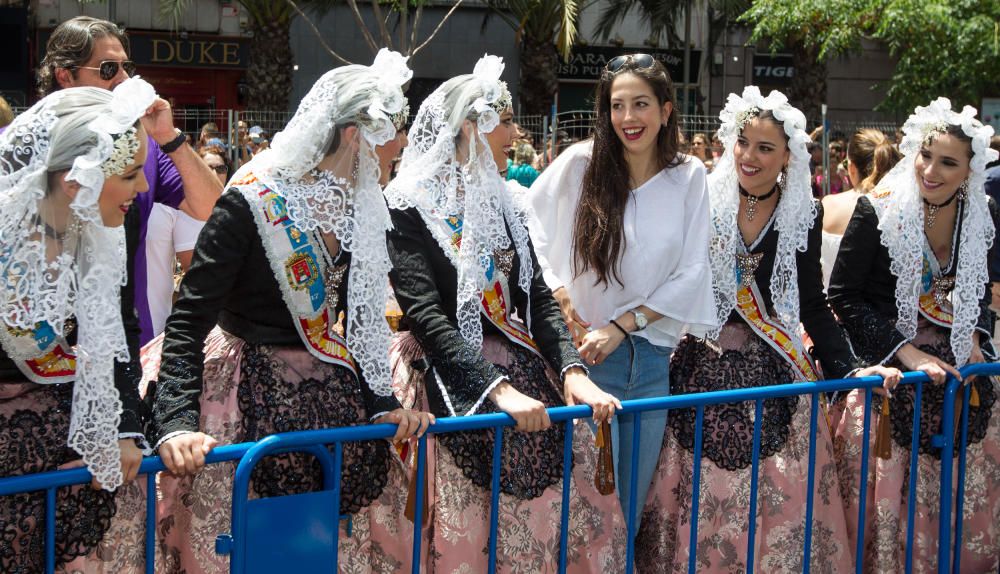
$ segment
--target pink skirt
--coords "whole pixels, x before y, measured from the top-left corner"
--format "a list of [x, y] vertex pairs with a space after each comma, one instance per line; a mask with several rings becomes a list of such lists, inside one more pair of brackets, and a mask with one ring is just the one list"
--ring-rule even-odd
[[[887, 459], [876, 457], [874, 448], [881, 411], [881, 397], [873, 396], [870, 429], [869, 472], [866, 494], [864, 572], [884, 574], [900, 573], [905, 571], [912, 421], [915, 390], [913, 386], [901, 386], [893, 393], [887, 422], [891, 425], [891, 456]], [[961, 557], [961, 572], [996, 573], [1000, 564], [1000, 443], [1000, 404], [997, 398], [998, 383], [991, 378], [980, 377], [974, 380], [980, 406], [970, 406]], [[919, 573], [937, 572], [938, 530], [940, 495], [940, 450], [930, 445], [930, 437], [940, 431], [944, 385], [924, 384], [921, 399], [921, 425], [914, 513], [913, 571]], [[848, 531], [852, 544], [857, 536], [865, 392], [853, 391], [831, 408], [841, 492], [846, 504]], [[953, 365], [955, 361], [950, 349], [950, 332], [921, 321], [913, 345]], [[957, 483], [957, 455], [953, 476]], [[956, 450], [960, 439], [956, 432]]]
[[[41, 385], [28, 382], [0, 382], [0, 476], [5, 477], [52, 471], [63, 465], [80, 459], [67, 445], [73, 384]], [[56, 563], [58, 572], [101, 572], [103, 561], [99, 555], [116, 515], [129, 511], [121, 506], [118, 499], [127, 486], [114, 493], [103, 490], [94, 490], [87, 484], [57, 489], [56, 499]], [[45, 564], [45, 491], [0, 497], [0, 572], [42, 572]]]
[[[367, 424], [359, 388], [354, 375], [345, 369], [316, 360], [303, 348], [252, 346], [216, 327], [205, 340], [204, 388], [201, 397], [201, 430], [224, 444], [252, 441], [277, 432]], [[407, 487], [405, 469], [388, 440], [344, 444], [341, 512], [352, 514], [352, 532], [349, 537], [343, 522], [339, 542], [339, 570], [353, 573], [408, 571], [411, 563], [412, 527], [404, 515]], [[220, 573], [229, 571], [228, 557], [215, 554], [214, 545], [217, 534], [231, 531], [231, 500], [235, 463], [208, 464], [197, 476], [178, 478], [162, 473], [159, 481], [157, 529], [161, 547], [157, 557], [157, 573]], [[293, 454], [265, 458], [254, 470], [251, 482], [251, 497], [276, 496], [321, 490], [319, 464], [309, 455]], [[144, 350], [144, 370], [155, 379], [163, 337], [152, 340]]]
[[[426, 573], [476, 573], [488, 571], [490, 489], [493, 431], [476, 431], [428, 438], [427, 445], [427, 501], [429, 513], [423, 533], [427, 547], [421, 567]], [[562, 500], [562, 423], [542, 432], [528, 434], [505, 428], [502, 466], [497, 549], [497, 572], [524, 573], [556, 572], [558, 567]], [[585, 420], [573, 424], [573, 459], [567, 551], [568, 573], [616, 573], [624, 570], [625, 524], [616, 494], [600, 495], [594, 486], [597, 457], [594, 436]], [[513, 386], [551, 406], [564, 404], [555, 384], [557, 378], [538, 356], [498, 337], [486, 336], [482, 355], [509, 375]], [[413, 361], [423, 356], [423, 350], [408, 332], [396, 335], [390, 351], [396, 395], [405, 406], [428, 406], [424, 392], [424, 373], [411, 368]], [[485, 401], [479, 413], [496, 411], [491, 402]]]
[[[697, 532], [696, 571], [705, 573], [742, 572], [747, 569], [749, 520], [755, 521], [754, 562], [756, 572], [802, 572], [809, 450], [810, 397], [793, 397], [764, 400], [759, 466], [756, 516], [749, 516], [754, 422], [754, 402], [708, 406], [704, 412]], [[695, 409], [670, 410], [660, 458], [647, 499], [636, 543], [636, 560], [639, 572], [687, 573], [690, 551], [693, 453]], [[785, 361], [742, 322], [727, 322], [720, 337], [721, 354], [689, 335], [678, 346], [670, 362], [671, 395], [769, 385], [796, 379]], [[853, 571], [853, 548], [848, 538], [829, 429], [822, 411], [817, 423], [811, 558], [811, 572], [834, 574]]]

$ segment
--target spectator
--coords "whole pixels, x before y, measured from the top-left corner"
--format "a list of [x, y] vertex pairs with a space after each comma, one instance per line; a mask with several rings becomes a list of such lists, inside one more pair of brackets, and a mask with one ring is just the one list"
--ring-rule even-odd
[[202, 126], [199, 137], [197, 148], [199, 149], [207, 145], [209, 140], [214, 139], [220, 139], [220, 133], [217, 124], [214, 122], [207, 122]]
[[249, 129], [247, 149], [251, 158], [262, 150], [267, 148], [269, 144], [266, 133], [261, 126], [254, 126]]
[[709, 159], [708, 154], [708, 139], [704, 133], [695, 133], [691, 139], [689, 154], [699, 159], [704, 163]]
[[223, 186], [225, 186], [232, 172], [230, 161], [223, 146], [221, 140], [216, 139], [209, 140], [209, 144], [199, 150], [199, 155], [214, 172], [219, 179]]
[[532, 165], [536, 157], [535, 151], [530, 143], [522, 142], [516, 146], [512, 165], [507, 169], [506, 179], [516, 181], [524, 187], [530, 187], [540, 174]]

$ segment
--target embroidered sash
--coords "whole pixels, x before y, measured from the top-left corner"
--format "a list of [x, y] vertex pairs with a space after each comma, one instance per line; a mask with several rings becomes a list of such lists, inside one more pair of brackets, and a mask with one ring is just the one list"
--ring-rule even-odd
[[265, 252], [297, 331], [310, 354], [322, 361], [346, 367], [357, 376], [357, 369], [348, 349], [346, 340], [334, 330], [338, 320], [335, 314], [337, 296], [336, 288], [347, 269], [331, 268], [319, 253], [324, 246], [316, 245], [310, 234], [299, 229], [289, 216], [284, 198], [267, 187], [251, 172], [229, 185], [238, 187], [251, 208]]
[[796, 345], [794, 339], [797, 335], [789, 334], [783, 326], [769, 317], [763, 304], [763, 300], [755, 281], [751, 281], [745, 287], [741, 282], [736, 294], [736, 310], [756, 334], [769, 344], [793, 369], [797, 377], [803, 381], [816, 381], [818, 377], [811, 358], [805, 350], [801, 349], [801, 345]]
[[920, 314], [936, 325], [950, 329], [953, 322], [953, 310], [950, 297], [954, 279], [944, 278], [936, 258], [928, 255], [925, 248], [923, 255], [923, 262], [921, 278], [921, 290], [918, 307]]
[[[488, 255], [489, 264], [485, 274], [487, 281], [480, 300], [480, 312], [511, 341], [541, 356], [538, 348], [525, 325], [520, 321], [512, 316], [509, 275], [515, 250], [511, 247], [503, 252]], [[459, 217], [450, 217], [440, 221], [450, 238], [450, 245], [457, 252], [461, 245], [463, 222]]]
[[58, 336], [50, 324], [46, 322], [36, 324], [33, 329], [17, 329], [8, 327], [0, 330], [0, 343], [11, 359], [26, 378], [37, 384], [54, 384], [72, 382], [75, 378], [75, 356], [71, 347], [62, 336]]

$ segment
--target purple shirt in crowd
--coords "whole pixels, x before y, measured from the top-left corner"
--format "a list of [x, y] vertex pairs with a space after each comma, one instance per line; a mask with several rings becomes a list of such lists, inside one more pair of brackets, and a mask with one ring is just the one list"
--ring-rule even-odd
[[184, 198], [184, 191], [181, 177], [172, 160], [164, 153], [151, 137], [148, 137], [148, 155], [143, 170], [149, 186], [148, 192], [138, 194], [136, 201], [140, 216], [140, 235], [134, 270], [135, 304], [141, 331], [139, 344], [144, 345], [153, 338], [153, 330], [147, 295], [147, 271], [145, 242], [148, 222], [154, 203], [158, 203], [177, 209]]

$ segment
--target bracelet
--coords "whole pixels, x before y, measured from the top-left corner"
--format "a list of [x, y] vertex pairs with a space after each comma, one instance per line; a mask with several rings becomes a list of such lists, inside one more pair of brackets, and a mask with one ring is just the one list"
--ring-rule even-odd
[[627, 339], [629, 335], [629, 334], [616, 320], [612, 319], [611, 318], [610, 323], [610, 324], [614, 325]]
[[167, 154], [173, 153], [183, 145], [186, 141], [186, 135], [179, 129], [175, 128], [177, 135], [174, 139], [160, 146], [161, 151]]

